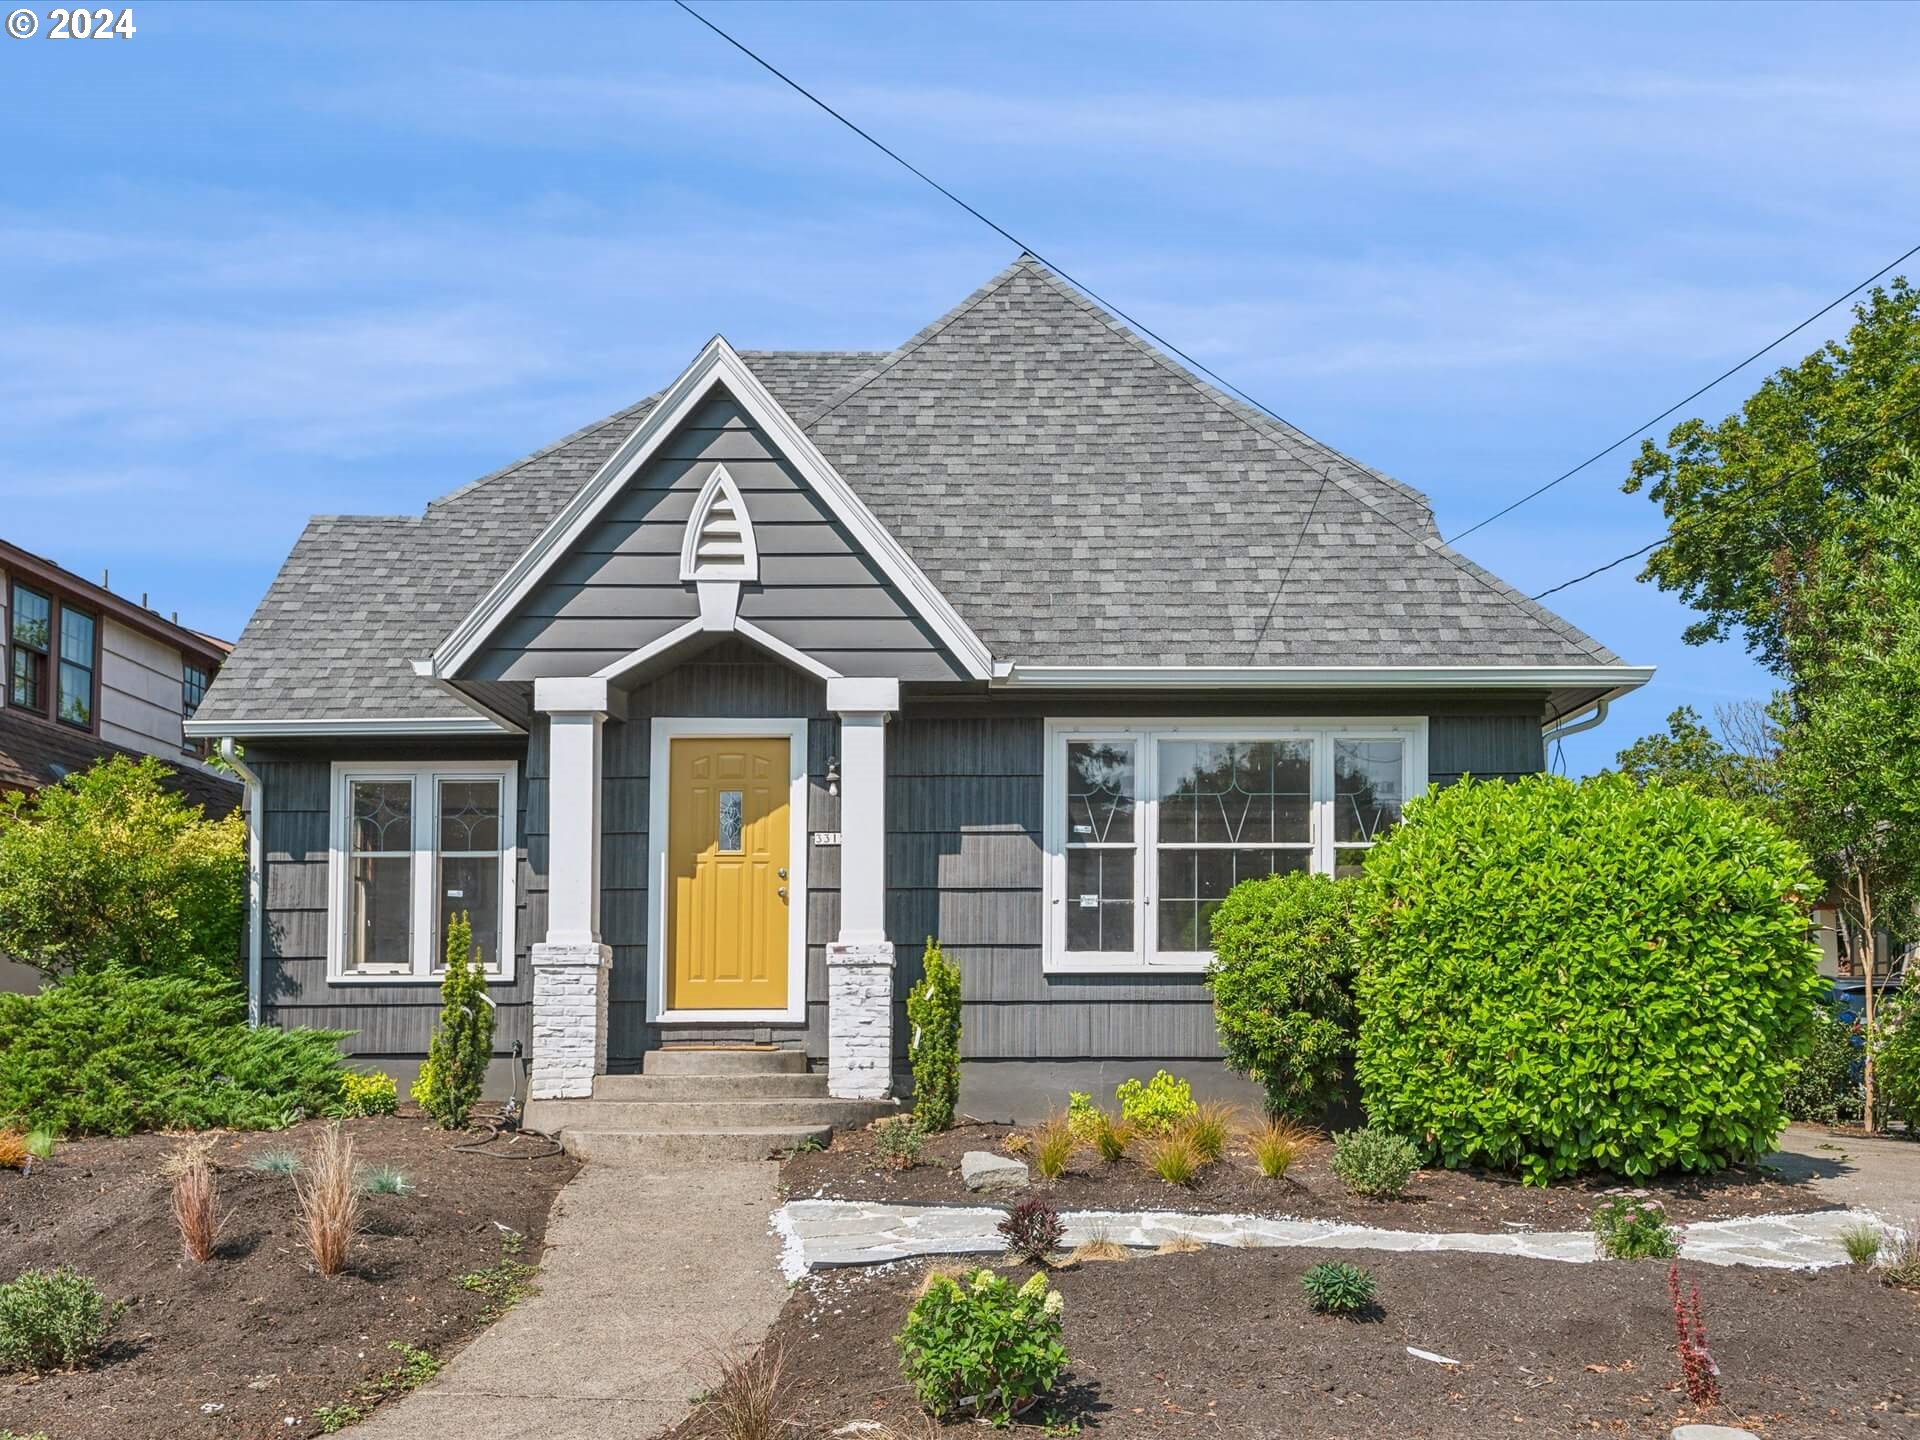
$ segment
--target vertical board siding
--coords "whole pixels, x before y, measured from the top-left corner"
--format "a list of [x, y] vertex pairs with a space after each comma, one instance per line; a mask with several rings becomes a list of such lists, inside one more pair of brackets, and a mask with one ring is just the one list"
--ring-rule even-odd
[[[327, 975], [331, 756], [259, 753], [248, 758], [262, 783], [262, 831], [264, 870], [263, 1015], [275, 1024], [349, 1030], [342, 1047], [351, 1055], [371, 1059], [417, 1059], [425, 1054], [439, 1007], [438, 982], [354, 985], [330, 982]], [[495, 1056], [508, 1056], [514, 1043], [530, 1041], [531, 978], [528, 947], [545, 929], [545, 736], [542, 728], [529, 735], [517, 788], [519, 848], [516, 870], [516, 979], [489, 987], [496, 1005]], [[462, 751], [450, 750], [441, 756], [396, 755], [405, 759], [462, 758]]]
[[816, 1059], [825, 1057], [824, 941], [838, 928], [838, 850], [809, 846], [807, 924], [810, 942], [807, 965], [808, 1023], [789, 1025], [760, 1023], [657, 1026], [649, 1022], [648, 967], [649, 801], [652, 719], [674, 717], [808, 719], [808, 833], [838, 827], [838, 800], [827, 793], [827, 767], [837, 748], [837, 721], [825, 708], [825, 685], [739, 640], [726, 640], [665, 673], [630, 695], [626, 720], [606, 723], [603, 762], [602, 932], [614, 952], [609, 1025], [609, 1066], [617, 1071], [636, 1068], [645, 1052], [667, 1039], [675, 1041], [743, 1041], [803, 1047]]
[[1452, 784], [1467, 774], [1479, 779], [1513, 779], [1545, 769], [1544, 745], [1539, 718], [1528, 715], [1433, 715], [1429, 727], [1429, 776], [1435, 784]]
[[589, 674], [670, 633], [699, 613], [694, 588], [679, 578], [683, 534], [701, 489], [721, 462], [741, 491], [760, 555], [760, 583], [743, 587], [739, 613], [780, 640], [808, 652], [841, 673], [948, 682], [964, 676], [908, 602], [724, 389], [704, 402], [665, 442], [516, 609], [469, 668], [482, 680], [523, 680], [540, 676]]

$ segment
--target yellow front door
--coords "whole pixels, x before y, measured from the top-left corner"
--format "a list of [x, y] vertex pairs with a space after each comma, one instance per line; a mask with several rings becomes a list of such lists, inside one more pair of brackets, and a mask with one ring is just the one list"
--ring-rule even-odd
[[788, 1002], [790, 741], [783, 739], [675, 739], [670, 742], [667, 926], [669, 1010], [783, 1010]]

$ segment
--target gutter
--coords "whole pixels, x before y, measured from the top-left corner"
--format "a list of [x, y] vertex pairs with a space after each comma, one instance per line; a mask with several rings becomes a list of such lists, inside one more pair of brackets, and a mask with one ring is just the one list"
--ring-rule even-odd
[[243, 760], [232, 736], [226, 736], [220, 741], [220, 753], [224, 761], [239, 774], [246, 786], [248, 859], [247, 930], [248, 935], [247, 978], [248, 1024], [255, 1028], [261, 1023], [263, 972], [263, 813], [263, 785], [259, 776]]
[[1611, 696], [1605, 696], [1594, 702], [1592, 715], [1588, 719], [1557, 724], [1542, 733], [1543, 745], [1550, 745], [1567, 736], [1593, 729], [1604, 723], [1609, 713]]

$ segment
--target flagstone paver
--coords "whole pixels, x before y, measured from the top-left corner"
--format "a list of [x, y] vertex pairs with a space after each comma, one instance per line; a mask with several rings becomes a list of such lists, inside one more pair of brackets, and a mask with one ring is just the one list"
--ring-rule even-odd
[[[1497, 1233], [1397, 1231], [1330, 1221], [1161, 1211], [1141, 1212], [1079, 1211], [1062, 1213], [1068, 1247], [1099, 1237], [1132, 1248], [1155, 1248], [1181, 1238], [1216, 1246], [1251, 1248], [1342, 1248], [1411, 1253], [1464, 1252], [1508, 1255], [1571, 1264], [1599, 1259], [1590, 1233], [1512, 1230]], [[935, 1207], [817, 1199], [792, 1201], [775, 1214], [772, 1229], [786, 1240], [783, 1267], [790, 1279], [813, 1269], [879, 1264], [914, 1256], [997, 1253], [1005, 1247], [995, 1228], [1007, 1212], [991, 1207]], [[1868, 1211], [1838, 1210], [1701, 1222], [1680, 1229], [1683, 1257], [1700, 1263], [1778, 1268], [1818, 1268], [1848, 1263], [1838, 1235], [1845, 1226], [1875, 1219]]]

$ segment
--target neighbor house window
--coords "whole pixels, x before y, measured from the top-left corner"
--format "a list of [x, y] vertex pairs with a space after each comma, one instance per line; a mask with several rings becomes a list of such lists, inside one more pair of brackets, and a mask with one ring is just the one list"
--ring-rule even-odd
[[47, 676], [51, 629], [51, 602], [47, 596], [15, 584], [12, 593], [9, 700], [12, 705], [44, 714], [47, 708]]
[[60, 613], [58, 682], [58, 719], [79, 728], [91, 729], [93, 724], [96, 635], [96, 620], [92, 615], [63, 604]]
[[188, 662], [183, 668], [182, 691], [182, 716], [189, 718], [195, 714], [204, 697], [210, 682], [208, 671], [202, 667]]
[[336, 764], [333, 768], [331, 974], [338, 980], [430, 980], [442, 971], [448, 922], [462, 912], [470, 918], [475, 950], [490, 975], [511, 979], [513, 955], [515, 769], [511, 761], [408, 765]]
[[1046, 727], [1048, 968], [1085, 971], [1160, 966], [1195, 969], [1210, 961], [1212, 916], [1233, 886], [1248, 879], [1296, 871], [1351, 873], [1366, 849], [1398, 821], [1406, 797], [1425, 784], [1425, 721], [1085, 722], [1059, 720]]

